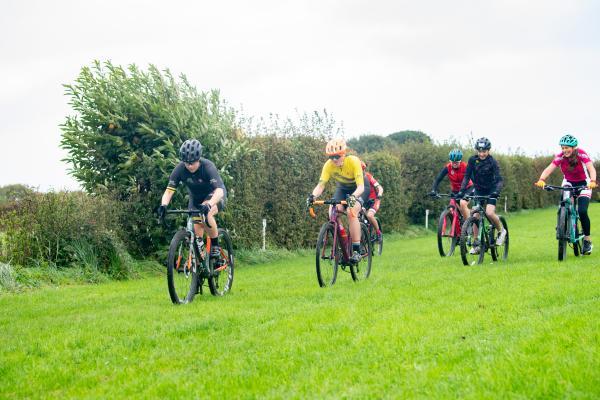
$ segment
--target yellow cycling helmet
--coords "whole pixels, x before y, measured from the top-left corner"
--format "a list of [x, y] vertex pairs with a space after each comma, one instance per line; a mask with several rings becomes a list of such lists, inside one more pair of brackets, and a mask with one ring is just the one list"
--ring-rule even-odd
[[346, 142], [344, 139], [338, 138], [334, 138], [327, 143], [326, 148], [326, 154], [327, 156], [338, 155], [342, 155], [346, 153], [347, 145], [346, 147]]

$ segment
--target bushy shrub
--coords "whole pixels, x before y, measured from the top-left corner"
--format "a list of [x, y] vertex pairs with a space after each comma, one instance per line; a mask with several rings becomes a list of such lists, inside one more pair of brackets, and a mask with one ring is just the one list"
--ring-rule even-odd
[[47, 263], [61, 267], [75, 266], [90, 268], [117, 278], [127, 278], [131, 261], [117, 234], [120, 211], [118, 204], [101, 196], [93, 196], [80, 192], [51, 192], [49, 193], [32, 193], [13, 205], [13, 209], [2, 213], [0, 228], [3, 237], [0, 248], [0, 260], [26, 266]]

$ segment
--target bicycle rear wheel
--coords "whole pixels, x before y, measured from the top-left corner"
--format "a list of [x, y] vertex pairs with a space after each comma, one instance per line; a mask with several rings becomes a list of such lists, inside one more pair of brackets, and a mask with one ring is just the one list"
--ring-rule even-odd
[[458, 239], [457, 237], [453, 236], [453, 225], [452, 227], [453, 219], [453, 214], [449, 209], [445, 209], [439, 217], [437, 236], [438, 249], [440, 256], [444, 257], [448, 257], [453, 255]]
[[342, 254], [339, 243], [339, 237], [334, 241], [335, 226], [331, 223], [326, 223], [322, 225], [318, 238], [316, 246], [316, 272], [319, 286], [324, 287], [333, 285], [336, 281], [339, 262]]
[[568, 212], [565, 207], [561, 207], [558, 214], [557, 225], [557, 230], [556, 235], [558, 242], [558, 260], [563, 261], [567, 257], [568, 239], [569, 235], [567, 230], [568, 224]]
[[[485, 243], [478, 243], [478, 234], [475, 234], [475, 230], [480, 229], [480, 222], [479, 218], [473, 217], [469, 217], [464, 223], [461, 232], [460, 248], [461, 252], [461, 260], [465, 266], [470, 265], [481, 264], [483, 260], [484, 249]], [[477, 252], [477, 247], [479, 248]]]
[[361, 235], [360, 246], [361, 260], [359, 263], [350, 265], [350, 270], [352, 278], [355, 281], [363, 280], [368, 278], [371, 272], [372, 256], [373, 251], [372, 247], [372, 243], [369, 237], [368, 230], [365, 224], [361, 223]]
[[219, 237], [219, 242], [221, 250], [220, 257], [218, 258], [210, 258], [209, 263], [209, 272], [208, 283], [211, 294], [215, 296], [222, 296], [231, 290], [234, 274], [234, 259], [232, 241], [226, 229], [218, 228]]
[[176, 232], [171, 241], [169, 249], [167, 265], [167, 278], [169, 294], [171, 299], [174, 304], [184, 304], [192, 301], [196, 293], [197, 285], [197, 270], [198, 268], [196, 256], [190, 245], [190, 233], [183, 229]]

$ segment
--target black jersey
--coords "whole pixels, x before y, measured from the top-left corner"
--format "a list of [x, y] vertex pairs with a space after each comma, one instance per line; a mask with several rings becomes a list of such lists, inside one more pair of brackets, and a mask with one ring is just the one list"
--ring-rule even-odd
[[503, 179], [500, 173], [499, 163], [490, 154], [482, 161], [477, 154], [469, 158], [467, 166], [461, 187], [461, 190], [464, 191], [470, 178], [478, 192], [495, 192], [499, 193], [503, 185]]
[[179, 183], [184, 183], [188, 189], [189, 193], [192, 198], [202, 200], [208, 197], [215, 189], [220, 188], [225, 191], [225, 187], [216, 167], [212, 161], [200, 157], [200, 166], [196, 172], [192, 173], [188, 171], [183, 162], [181, 162], [175, 167], [170, 176], [167, 190], [175, 191]]

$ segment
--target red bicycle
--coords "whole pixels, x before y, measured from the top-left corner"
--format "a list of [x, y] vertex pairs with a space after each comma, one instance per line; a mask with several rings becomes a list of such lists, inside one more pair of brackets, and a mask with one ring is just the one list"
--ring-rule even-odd
[[463, 218], [458, 208], [459, 208], [454, 194], [439, 194], [435, 197], [449, 197], [450, 199], [449, 203], [446, 209], [441, 213], [438, 224], [437, 239], [439, 253], [441, 257], [448, 257], [453, 255], [456, 246], [459, 242], [461, 234], [461, 227], [463, 223]]
[[[314, 201], [313, 205], [332, 205], [329, 217], [329, 221], [322, 225], [318, 238], [316, 248], [316, 270], [318, 282], [321, 287], [332, 286], [336, 281], [339, 264], [344, 272], [347, 266], [354, 281], [362, 280], [368, 278], [371, 272], [372, 254], [372, 245], [367, 227], [364, 223], [360, 224], [361, 231], [360, 252], [361, 260], [357, 263], [352, 262], [350, 258], [352, 254], [352, 243], [343, 225], [339, 220], [340, 214], [337, 209], [336, 204], [346, 205], [346, 201], [337, 201], [332, 199], [325, 201]], [[311, 217], [317, 217], [312, 206], [309, 210]]]

